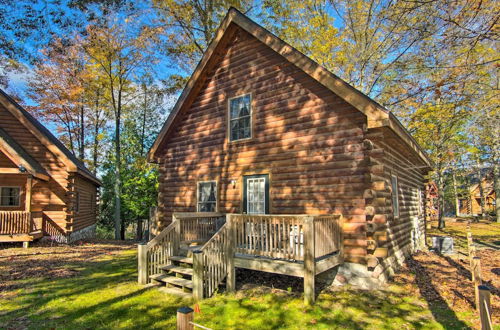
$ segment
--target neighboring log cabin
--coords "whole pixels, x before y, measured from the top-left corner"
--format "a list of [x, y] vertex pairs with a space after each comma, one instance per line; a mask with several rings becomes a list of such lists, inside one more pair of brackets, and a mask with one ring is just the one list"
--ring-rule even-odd
[[459, 215], [472, 215], [477, 216], [482, 214], [481, 206], [481, 189], [483, 190], [482, 193], [484, 197], [483, 205], [485, 214], [494, 213], [495, 211], [496, 200], [496, 196], [494, 188], [494, 183], [491, 178], [487, 178], [482, 181], [480, 188], [479, 183], [473, 184], [469, 189], [468, 194], [464, 194], [458, 201], [459, 205]]
[[[237, 252], [233, 266], [303, 276], [306, 290], [314, 279], [323, 256], [315, 252], [311, 268], [307, 266], [306, 255], [299, 252], [313, 240], [316, 244], [331, 243], [336, 232], [319, 229], [321, 221], [338, 221], [338, 217], [327, 220], [314, 218], [320, 216], [342, 216], [342, 246], [326, 250], [342, 252], [344, 256], [320, 271], [342, 263], [344, 273], [377, 280], [385, 279], [407, 254], [418, 249], [423, 240], [425, 177], [432, 167], [429, 159], [396, 117], [380, 105], [234, 9], [231, 8], [168, 118], [149, 154], [149, 160], [159, 165], [158, 223], [160, 228], [165, 228], [160, 237], [148, 244], [148, 256], [152, 257], [155, 245], [166, 244], [173, 216], [183, 229], [182, 215], [173, 212], [190, 212], [202, 217], [205, 212], [216, 212], [231, 217], [236, 234], [231, 240]], [[305, 268], [295, 272], [294, 268], [280, 265], [283, 259], [293, 262], [303, 260]], [[302, 215], [308, 215], [312, 218], [314, 235], [308, 239], [307, 222]], [[298, 253], [298, 258], [281, 254], [283, 246]], [[169, 265], [179, 257], [168, 258], [164, 259]], [[155, 270], [171, 271], [171, 265]], [[162, 275], [154, 275], [154, 280], [165, 279]], [[252, 262], [241, 261], [252, 255]], [[209, 244], [220, 239], [216, 234]]]
[[28, 242], [43, 236], [47, 236], [60, 242], [70, 242], [75, 240], [94, 236], [97, 210], [98, 187], [101, 183], [72, 153], [39, 122], [4, 92], [0, 90], [0, 242], [8, 242], [17, 241]]

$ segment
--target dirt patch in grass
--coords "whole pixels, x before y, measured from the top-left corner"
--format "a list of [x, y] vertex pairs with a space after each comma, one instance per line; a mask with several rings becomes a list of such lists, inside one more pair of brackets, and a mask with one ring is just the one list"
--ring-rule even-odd
[[122, 242], [95, 240], [96, 241], [77, 242], [71, 245], [65, 244], [59, 244], [51, 242], [38, 242], [33, 244], [27, 249], [5, 245], [0, 248], [0, 298], [9, 294], [8, 291], [21, 287], [23, 280], [38, 278], [49, 278], [53, 279], [70, 277], [75, 276], [81, 271], [81, 263], [88, 262], [109, 255], [117, 254], [134, 246], [133, 242]]
[[[447, 311], [455, 314], [457, 318], [475, 326], [480, 327], [479, 319], [475, 307], [474, 287], [471, 280], [471, 275], [468, 260], [465, 256], [456, 255], [450, 256], [439, 255], [434, 253], [426, 253], [420, 252], [407, 260], [405, 267], [394, 277], [394, 283], [406, 286], [406, 290], [415, 295], [421, 295], [429, 304], [431, 310], [438, 321]], [[481, 258], [483, 283], [490, 288], [493, 319], [493, 324], [500, 324], [500, 301], [499, 297], [500, 277], [497, 270], [500, 263], [500, 252], [485, 248], [477, 253]]]

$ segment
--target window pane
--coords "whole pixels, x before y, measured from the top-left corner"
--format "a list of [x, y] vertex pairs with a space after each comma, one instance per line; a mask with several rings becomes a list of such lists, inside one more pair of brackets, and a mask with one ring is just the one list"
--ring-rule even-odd
[[247, 117], [239, 119], [239, 137], [240, 139], [245, 138], [249, 138], [250, 136], [250, 117]]
[[231, 140], [238, 140], [239, 138], [239, 120], [235, 120], [231, 121]]
[[20, 189], [16, 187], [2, 187], [0, 191], [0, 205], [5, 206], [19, 206], [20, 204], [20, 199], [19, 197], [20, 193]]
[[214, 212], [216, 208], [217, 194], [216, 182], [198, 182], [198, 208], [199, 212]]
[[245, 95], [230, 100], [229, 104], [230, 110], [230, 139], [235, 140], [247, 138], [251, 137], [251, 129], [250, 125], [251, 109], [250, 95]]

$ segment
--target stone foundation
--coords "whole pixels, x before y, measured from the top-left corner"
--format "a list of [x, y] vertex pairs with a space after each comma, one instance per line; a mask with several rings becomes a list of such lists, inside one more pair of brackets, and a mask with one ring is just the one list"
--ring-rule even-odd
[[387, 258], [381, 259], [379, 264], [374, 268], [369, 268], [365, 265], [347, 262], [336, 267], [317, 276], [317, 280], [328, 286], [330, 285], [337, 286], [350, 285], [361, 289], [372, 290], [382, 288], [385, 284], [404, 263], [405, 259], [414, 252], [410, 244], [408, 244]]
[[92, 225], [84, 228], [65, 236], [63, 235], [52, 237], [45, 236], [42, 240], [51, 240], [55, 241], [59, 243], [69, 244], [76, 241], [86, 239], [91, 239], [96, 237], [96, 224]]
[[350, 285], [360, 289], [371, 290], [379, 289], [384, 285], [385, 281], [372, 277], [372, 272], [368, 270], [368, 266], [354, 263], [343, 263], [337, 267], [320, 274], [317, 277], [317, 281], [321, 282], [326, 285], [341, 286]]
[[84, 228], [68, 235], [68, 243], [71, 243], [80, 240], [87, 239], [91, 239], [96, 237], [96, 223], [92, 225]]

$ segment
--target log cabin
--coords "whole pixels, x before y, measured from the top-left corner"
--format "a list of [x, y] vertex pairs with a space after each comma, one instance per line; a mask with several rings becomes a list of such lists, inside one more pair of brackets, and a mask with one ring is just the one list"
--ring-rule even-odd
[[149, 160], [160, 167], [157, 221], [160, 229], [155, 238], [139, 248], [139, 282], [165, 284], [171, 292], [177, 286], [199, 298], [210, 296], [224, 282], [228, 291], [235, 288], [235, 267], [303, 277], [306, 302], [313, 302], [316, 276], [330, 271], [349, 283], [379, 283], [391, 275], [407, 254], [418, 249], [422, 243], [425, 217], [423, 203], [427, 173], [431, 170], [431, 163], [423, 150], [392, 113], [235, 9], [230, 9], [164, 125], [149, 153]]
[[23, 242], [26, 247], [30, 241], [46, 236], [59, 242], [69, 242], [95, 236], [98, 190], [101, 183], [53, 134], [8, 95], [0, 89], [0, 242]]
[[479, 186], [479, 182], [472, 185], [469, 189], [468, 193], [463, 194], [458, 200], [459, 208], [459, 215], [470, 215], [477, 216], [482, 215], [481, 202], [481, 189], [483, 190], [484, 202], [483, 201], [484, 211], [485, 214], [494, 213], [496, 209], [496, 194], [494, 188], [494, 183], [492, 178], [487, 177], [481, 183], [482, 187]]

